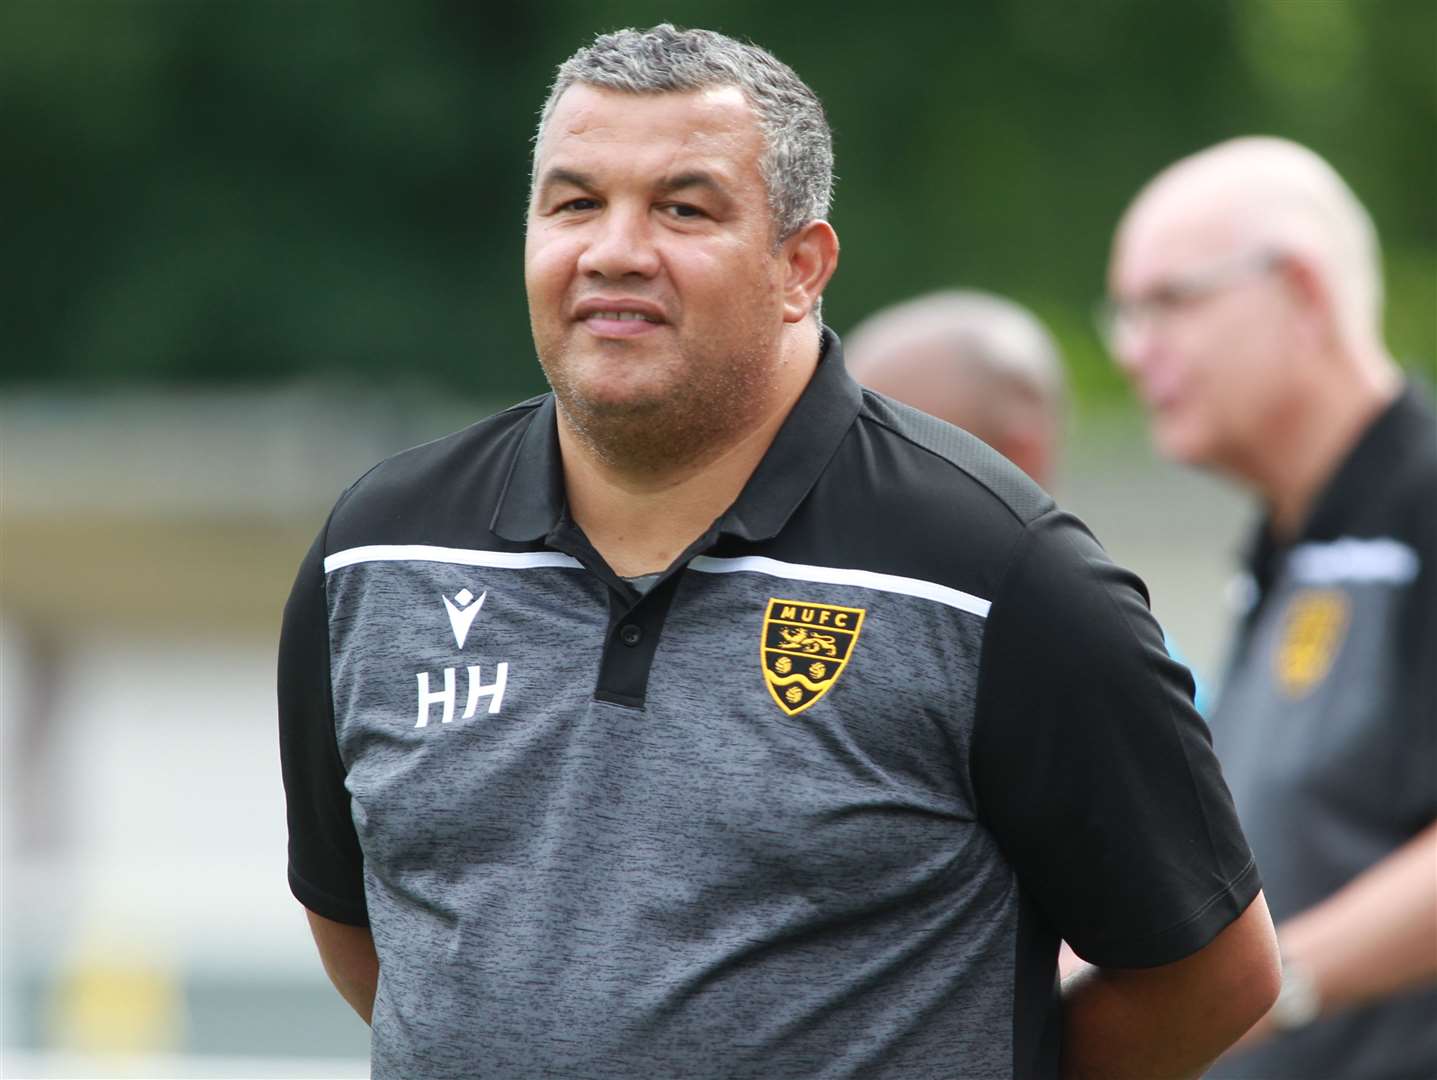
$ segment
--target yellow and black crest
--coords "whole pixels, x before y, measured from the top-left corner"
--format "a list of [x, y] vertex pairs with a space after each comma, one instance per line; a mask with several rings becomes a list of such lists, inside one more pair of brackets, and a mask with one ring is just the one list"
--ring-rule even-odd
[[1302, 696], [1325, 678], [1344, 639], [1348, 621], [1348, 598], [1340, 590], [1304, 590], [1294, 597], [1284, 614], [1283, 632], [1276, 656], [1276, 674], [1285, 692], [1292, 697]]
[[862, 625], [865, 610], [786, 599], [771, 598], [764, 618], [761, 656], [765, 681], [773, 699], [786, 714], [795, 715], [818, 701], [833, 685], [851, 657]]

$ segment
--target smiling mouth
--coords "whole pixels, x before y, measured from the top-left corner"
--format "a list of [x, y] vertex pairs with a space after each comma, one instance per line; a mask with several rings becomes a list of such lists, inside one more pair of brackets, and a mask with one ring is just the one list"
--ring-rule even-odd
[[661, 321], [655, 317], [634, 311], [595, 311], [588, 314], [584, 317], [584, 321], [617, 321], [630, 322], [635, 321], [651, 323], [657, 323]]
[[602, 341], [620, 342], [652, 335], [666, 322], [661, 313], [654, 311], [636, 310], [632, 308], [616, 308], [612, 309], [592, 309], [583, 311], [578, 321], [592, 337]]

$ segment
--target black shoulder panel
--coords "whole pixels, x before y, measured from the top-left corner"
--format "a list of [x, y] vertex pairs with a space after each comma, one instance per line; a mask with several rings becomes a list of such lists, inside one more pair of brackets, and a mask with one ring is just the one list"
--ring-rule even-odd
[[1051, 497], [1019, 468], [981, 440], [961, 429], [914, 408], [866, 389], [864, 395], [865, 414], [903, 438], [951, 463], [985, 487], [1025, 525], [1050, 510], [1054, 504]]
[[379, 463], [354, 483], [338, 501], [330, 526], [327, 553], [373, 544], [426, 544], [458, 547], [501, 546], [490, 533], [490, 518], [507, 481], [522, 434], [541, 398], [511, 407], [452, 434], [400, 452]]
[[[778, 537], [752, 552], [794, 562], [852, 568], [924, 580], [988, 599], [995, 595], [1012, 554], [1031, 521], [1053, 506], [1050, 497], [1021, 472], [971, 434], [865, 390], [861, 409], [820, 478]], [[724, 554], [750, 554], [748, 549], [736, 549]]]

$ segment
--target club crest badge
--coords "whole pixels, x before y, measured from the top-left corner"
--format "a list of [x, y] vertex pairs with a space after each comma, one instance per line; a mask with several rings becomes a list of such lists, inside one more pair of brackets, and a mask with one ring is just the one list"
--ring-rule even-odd
[[1349, 606], [1347, 596], [1341, 590], [1311, 590], [1300, 591], [1292, 600], [1284, 613], [1282, 635], [1275, 658], [1276, 676], [1285, 693], [1292, 698], [1304, 695], [1325, 678], [1344, 640], [1348, 622]]
[[772, 698], [787, 715], [793, 716], [808, 708], [824, 696], [834, 684], [853, 654], [865, 614], [865, 609], [834, 606], [789, 599], [771, 598], [763, 623], [761, 657], [765, 681]]

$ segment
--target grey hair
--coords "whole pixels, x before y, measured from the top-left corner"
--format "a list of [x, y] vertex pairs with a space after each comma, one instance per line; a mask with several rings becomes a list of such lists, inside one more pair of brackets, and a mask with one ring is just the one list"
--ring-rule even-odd
[[956, 289], [932, 292], [873, 313], [845, 336], [845, 354], [849, 367], [862, 382], [865, 369], [873, 369], [924, 343], [941, 344], [955, 366], [976, 369], [987, 375], [1028, 389], [1055, 421], [1060, 420], [1067, 404], [1067, 383], [1061, 350], [1050, 332], [1033, 312], [1009, 299], [980, 290]]
[[834, 181], [831, 131], [820, 100], [792, 69], [762, 48], [705, 29], [680, 29], [665, 22], [647, 30], [623, 29], [599, 36], [559, 65], [535, 134], [536, 160], [538, 143], [562, 94], [576, 83], [612, 90], [641, 94], [695, 91], [716, 86], [739, 87], [756, 116], [765, 146], [759, 164], [779, 242], [788, 238], [812, 221], [828, 218]]

